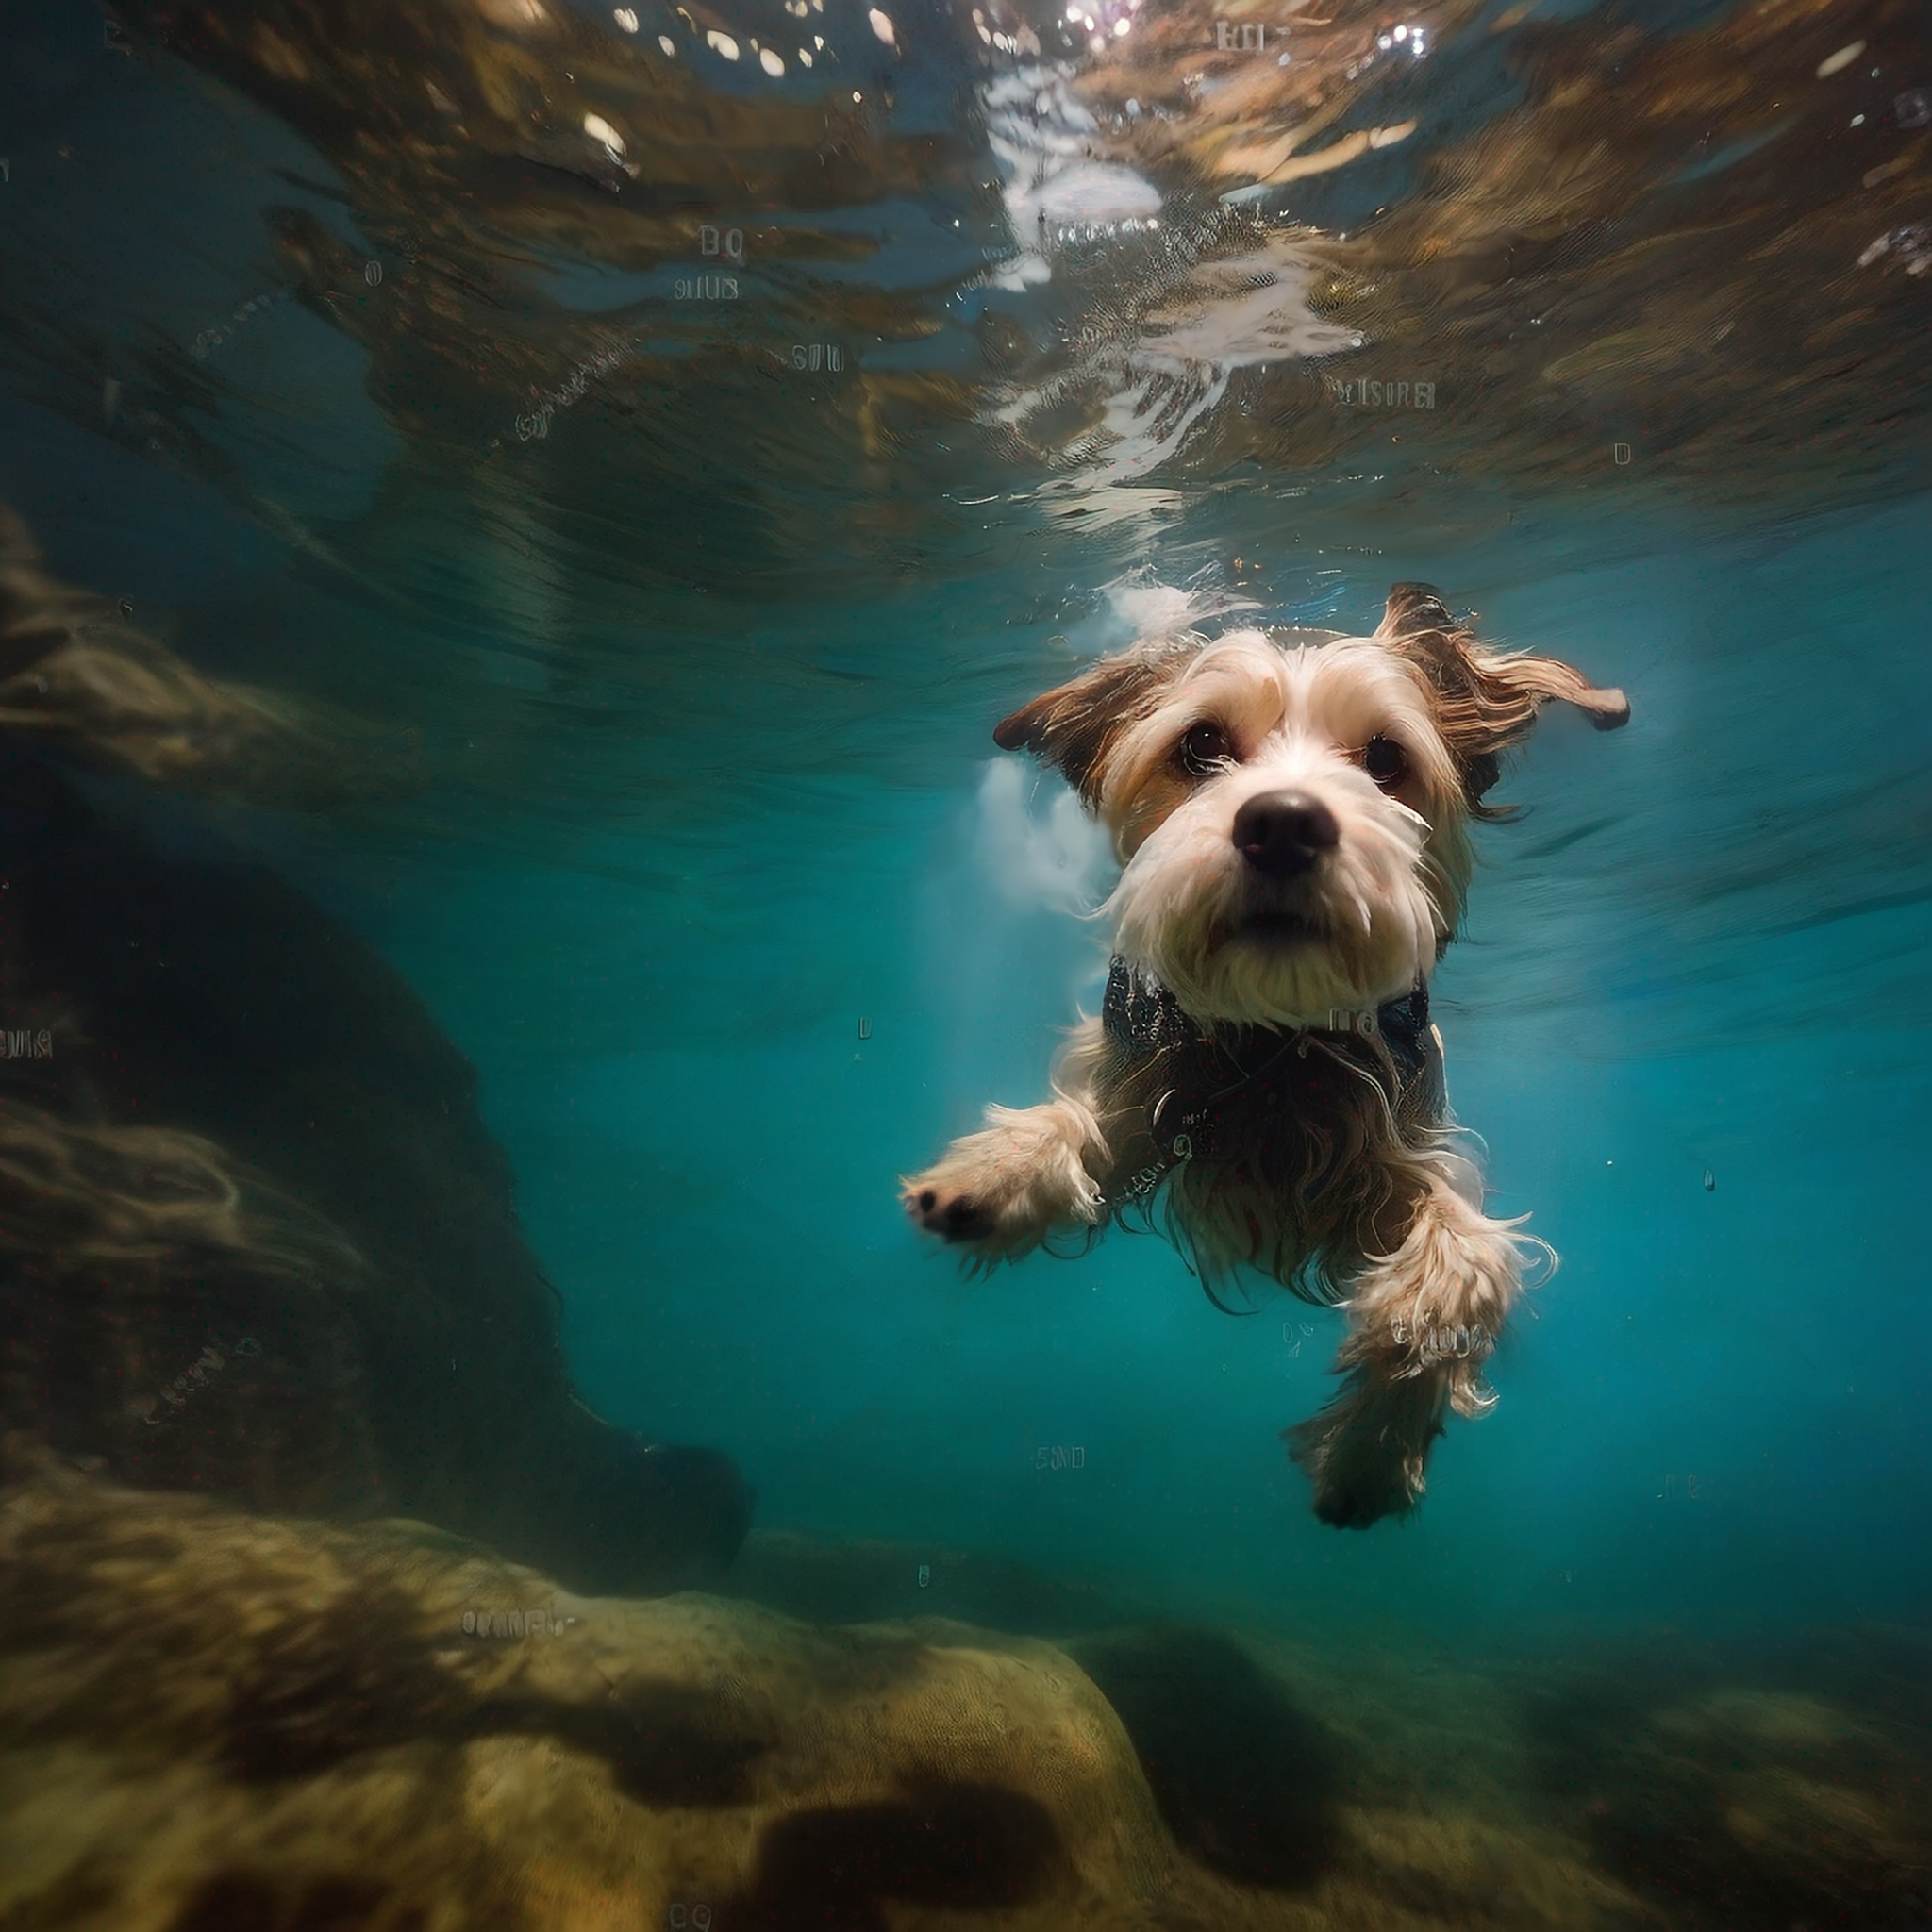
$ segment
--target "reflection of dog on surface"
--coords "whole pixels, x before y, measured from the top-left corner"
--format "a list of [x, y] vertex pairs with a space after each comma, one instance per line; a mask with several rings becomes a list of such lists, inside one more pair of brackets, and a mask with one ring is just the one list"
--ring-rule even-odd
[[1035, 700], [995, 730], [1002, 748], [1033, 750], [1063, 774], [1112, 832], [1124, 871], [1110, 902], [1116, 952], [1101, 1019], [1081, 1025], [1055, 1067], [1055, 1100], [1022, 1111], [999, 1108], [903, 1191], [913, 1220], [988, 1261], [1022, 1256], [1050, 1234], [1164, 1204], [1166, 1224], [1209, 1284], [1243, 1263], [1349, 1313], [1340, 1396], [1288, 1436], [1324, 1522], [1357, 1527], [1414, 1507], [1445, 1404], [1473, 1417], [1494, 1401], [1480, 1374], [1522, 1284], [1518, 1236], [1481, 1211], [1481, 1180], [1451, 1139], [1440, 1036], [1427, 1018], [1427, 978], [1459, 919], [1474, 859], [1466, 830], [1498, 774], [1498, 755], [1527, 735], [1543, 700], [1568, 700], [1603, 729], [1627, 721], [1627, 701], [1549, 658], [1495, 655], [1454, 622], [1428, 586], [1397, 585], [1373, 640], [1241, 629], [1212, 642], [1193, 634], [1146, 641]]

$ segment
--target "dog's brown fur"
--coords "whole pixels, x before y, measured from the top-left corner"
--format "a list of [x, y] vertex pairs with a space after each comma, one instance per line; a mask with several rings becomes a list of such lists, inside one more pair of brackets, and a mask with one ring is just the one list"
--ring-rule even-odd
[[[1481, 1181], [1454, 1143], [1437, 1029], [1421, 1035], [1418, 1067], [1401, 1078], [1385, 1041], [1314, 1007], [1282, 1008], [1266, 957], [1175, 997], [1203, 1040], [1273, 1055], [1275, 1039], [1297, 1057], [1286, 1074], [1272, 1071], [1274, 1113], [1208, 1158], [1174, 1158], [1157, 1132], [1174, 1062], [1127, 1050], [1096, 1021], [1083, 1023], [1055, 1066], [1053, 1101], [1026, 1110], [988, 1109], [988, 1124], [904, 1187], [908, 1213], [984, 1263], [1020, 1257], [1056, 1231], [1146, 1211], [1152, 1175], [1167, 1226], [1206, 1281], [1252, 1266], [1308, 1298], [1345, 1306], [1351, 1325], [1337, 1360], [1343, 1390], [1319, 1417], [1287, 1433], [1326, 1522], [1357, 1527], [1413, 1508], [1445, 1406], [1476, 1416], [1494, 1401], [1480, 1374], [1521, 1286], [1520, 1237], [1481, 1213]], [[1109, 824], [1126, 872], [1115, 901], [1122, 929], [1211, 960], [1241, 942], [1216, 892], [1255, 887], [1215, 841], [1233, 803], [1281, 772], [1334, 801], [1338, 849], [1295, 904], [1330, 888], [1359, 912], [1360, 933], [1316, 904], [1301, 955], [1358, 1010], [1397, 999], [1428, 973], [1459, 923], [1473, 862], [1467, 824], [1502, 814], [1486, 802], [1503, 753], [1527, 736], [1544, 701], [1564, 699], [1603, 729], [1626, 722], [1628, 703], [1553, 658], [1497, 654], [1456, 623], [1428, 586], [1396, 585], [1373, 641], [1342, 641], [1332, 658], [1307, 643], [1240, 632], [1215, 645], [1192, 634], [1149, 641], [1038, 698], [996, 727], [1000, 746], [1035, 751]], [[1199, 719], [1188, 694], [1197, 686], [1234, 708], [1280, 700], [1281, 718], [1237, 749], [1197, 774], [1160, 756], [1163, 731]], [[1346, 740], [1372, 717], [1404, 741], [1400, 779], [1367, 781], [1366, 752]], [[1148, 847], [1185, 812], [1196, 846]], [[1201, 852], [1229, 875], [1201, 883]], [[1171, 977], [1143, 956], [1131, 962], [1156, 981]]]

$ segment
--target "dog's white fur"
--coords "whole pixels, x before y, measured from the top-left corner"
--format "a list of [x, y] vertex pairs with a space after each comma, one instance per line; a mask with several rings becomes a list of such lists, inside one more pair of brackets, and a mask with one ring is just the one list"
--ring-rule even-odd
[[[1126, 734], [1108, 761], [1100, 806], [1125, 868], [1110, 902], [1119, 955], [1162, 982], [1195, 1019], [1283, 1026], [1316, 1024], [1332, 1010], [1371, 1009], [1407, 991], [1432, 966], [1447, 918], [1445, 883], [1421, 863], [1432, 828], [1420, 805], [1445, 821], [1456, 772], [1410, 676], [1382, 649], [1363, 640], [1280, 650], [1257, 630], [1241, 630], [1204, 649], [1175, 678], [1166, 700]], [[1278, 948], [1232, 936], [1250, 879], [1229, 834], [1236, 813], [1248, 799], [1289, 790], [1317, 798], [1331, 809], [1342, 832], [1338, 848], [1309, 877], [1297, 906], [1326, 934], [1324, 945]], [[1223, 776], [1198, 784], [1154, 825], [1146, 824], [1148, 804], [1167, 802], [1153, 778], [1177, 740], [1195, 722], [1216, 722], [1228, 733], [1238, 761]], [[1421, 765], [1415, 805], [1383, 792], [1352, 758], [1375, 732], [1396, 733]]]
[[[1146, 641], [1014, 714], [996, 736], [1036, 750], [1068, 774], [1110, 832], [1124, 871], [1107, 908], [1118, 955], [1166, 988], [1201, 1029], [1277, 1028], [1322, 1047], [1343, 1015], [1368, 1013], [1426, 981], [1459, 919], [1473, 863], [1467, 830], [1502, 750], [1525, 734], [1542, 699], [1564, 696], [1603, 726], [1624, 723], [1628, 706], [1551, 659], [1493, 655], [1452, 622], [1426, 586], [1398, 586], [1374, 639], [1233, 631], [1211, 642], [1192, 634]], [[1424, 1461], [1445, 1404], [1474, 1416], [1493, 1403], [1480, 1372], [1522, 1288], [1521, 1236], [1483, 1213], [1480, 1177], [1456, 1145], [1441, 1085], [1441, 1036], [1431, 1027], [1424, 1091], [1400, 1122], [1373, 1079], [1339, 1082], [1338, 1124], [1356, 1152], [1351, 1174], [1312, 1208], [1227, 1171], [1213, 1187], [1169, 1185], [1170, 1207], [1196, 1263], [1209, 1275], [1256, 1261], [1292, 1286], [1311, 1269], [1341, 1295], [1350, 1324], [1338, 1361], [1349, 1383], [1323, 1417], [1291, 1433], [1325, 1521], [1358, 1525], [1411, 1507], [1424, 1490]], [[1141, 1101], [1108, 1088], [1110, 1057], [1100, 1021], [1085, 1022], [1055, 1064], [1053, 1100], [1026, 1109], [988, 1108], [985, 1129], [963, 1138], [903, 1190], [912, 1218], [988, 1261], [1023, 1256], [1057, 1228], [1099, 1225], [1148, 1145]], [[1326, 813], [1334, 840], [1289, 877], [1263, 871], [1234, 837], [1242, 806], [1286, 793]], [[1200, 743], [1226, 752], [1203, 764]]]

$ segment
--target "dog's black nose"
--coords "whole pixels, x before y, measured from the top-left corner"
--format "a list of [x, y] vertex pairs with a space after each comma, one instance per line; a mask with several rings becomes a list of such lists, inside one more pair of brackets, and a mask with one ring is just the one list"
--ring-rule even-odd
[[1321, 853], [1334, 848], [1340, 841], [1340, 825], [1328, 807], [1307, 793], [1283, 791], [1252, 798], [1241, 806], [1233, 820], [1232, 840], [1249, 865], [1271, 877], [1290, 877], [1310, 868]]

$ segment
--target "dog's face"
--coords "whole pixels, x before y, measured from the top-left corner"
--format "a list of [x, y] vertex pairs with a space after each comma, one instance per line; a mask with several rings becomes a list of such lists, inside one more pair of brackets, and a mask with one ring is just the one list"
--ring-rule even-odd
[[1152, 974], [1198, 1019], [1285, 1023], [1375, 1006], [1408, 990], [1430, 966], [1455, 918], [1455, 893], [1467, 870], [1457, 771], [1408, 667], [1379, 645], [1361, 639], [1284, 647], [1256, 631], [1237, 631], [1174, 664], [1146, 714], [1124, 725], [1100, 774], [1098, 804], [1126, 867], [1111, 902], [1120, 955]]
[[1331, 1011], [1372, 1009], [1424, 980], [1459, 919], [1472, 862], [1466, 825], [1496, 774], [1497, 754], [1527, 732], [1541, 700], [1563, 696], [1607, 728], [1628, 717], [1621, 692], [1593, 691], [1570, 668], [1547, 658], [1493, 657], [1456, 625], [1426, 586], [1398, 586], [1373, 640], [1239, 630], [1211, 642], [1193, 635], [1151, 641], [1102, 663], [1002, 723], [994, 736], [1005, 748], [1033, 748], [1059, 768], [1111, 830], [1124, 871], [1111, 901], [1118, 952], [1165, 985], [1192, 1017], [1208, 1023], [1323, 1024]]

